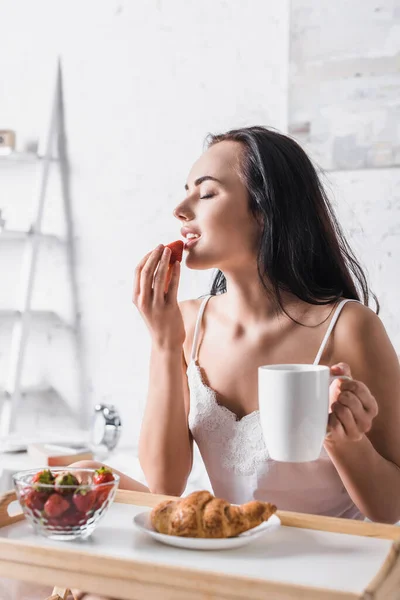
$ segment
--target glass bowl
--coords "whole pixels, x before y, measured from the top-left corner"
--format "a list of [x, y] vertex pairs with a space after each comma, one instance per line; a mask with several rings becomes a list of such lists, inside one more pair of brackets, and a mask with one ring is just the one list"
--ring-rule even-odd
[[[112, 503], [114, 499], [119, 482], [119, 476], [113, 473], [114, 480], [103, 483], [93, 483], [93, 479], [96, 469], [67, 468], [47, 468], [40, 470], [31, 470], [19, 472], [13, 475], [14, 484], [22, 511], [37, 533], [55, 540], [68, 540], [80, 538], [87, 538], [93, 531]], [[34, 475], [47, 470], [56, 477], [68, 473], [76, 478], [71, 485], [60, 482], [61, 477], [54, 483], [45, 483], [33, 481]]]

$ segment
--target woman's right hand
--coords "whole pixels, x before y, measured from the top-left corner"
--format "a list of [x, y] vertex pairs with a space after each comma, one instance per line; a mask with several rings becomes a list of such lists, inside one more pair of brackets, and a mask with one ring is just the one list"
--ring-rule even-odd
[[185, 339], [185, 331], [184, 324], [178, 303], [177, 296], [180, 274], [180, 264], [177, 260], [173, 266], [169, 267], [171, 252], [170, 248], [159, 245], [142, 259], [135, 270], [135, 275], [133, 297], [133, 303], [137, 307], [149, 330], [154, 344], [159, 348], [168, 349], [181, 348]]

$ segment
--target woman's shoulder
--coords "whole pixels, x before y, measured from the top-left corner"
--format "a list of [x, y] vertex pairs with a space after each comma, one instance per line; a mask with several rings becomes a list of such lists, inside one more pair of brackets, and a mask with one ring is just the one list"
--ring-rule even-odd
[[363, 336], [367, 335], [372, 329], [383, 328], [383, 324], [380, 318], [374, 310], [360, 302], [356, 301], [347, 301], [343, 307], [335, 328], [336, 333], [347, 334], [351, 333]]
[[367, 360], [378, 360], [378, 356], [393, 359], [394, 350], [382, 321], [375, 311], [359, 302], [347, 302], [343, 308], [333, 332], [334, 342], [334, 353], [337, 359], [341, 361], [346, 362], [342, 357], [346, 357], [366, 364]]
[[202, 302], [206, 296], [204, 296], [197, 298], [193, 299], [189, 299], [179, 302], [179, 305], [184, 321], [187, 319], [190, 321], [195, 320], [196, 318]]

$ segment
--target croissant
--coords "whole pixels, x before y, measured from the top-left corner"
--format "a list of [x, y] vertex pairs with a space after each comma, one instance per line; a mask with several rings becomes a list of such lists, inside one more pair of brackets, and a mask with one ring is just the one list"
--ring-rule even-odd
[[232, 505], [226, 501], [215, 497], [209, 491], [198, 491], [176, 501], [163, 501], [153, 508], [151, 515], [151, 523], [157, 532], [174, 536], [204, 538], [226, 538], [236, 536], [259, 525], [275, 513], [277, 507], [271, 504], [259, 501], [252, 501], [238, 506]]

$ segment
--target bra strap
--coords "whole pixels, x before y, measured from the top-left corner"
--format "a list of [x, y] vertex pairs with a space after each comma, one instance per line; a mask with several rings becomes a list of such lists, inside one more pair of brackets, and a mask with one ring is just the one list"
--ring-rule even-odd
[[207, 295], [203, 300], [200, 306], [196, 322], [193, 340], [191, 356], [191, 361], [197, 361], [197, 355], [199, 339], [200, 331], [202, 320], [203, 314], [208, 301], [211, 297], [211, 295]]
[[332, 318], [328, 328], [322, 342], [316, 357], [313, 364], [318, 365], [324, 351], [329, 338], [332, 331], [337, 321], [344, 306], [349, 302], [359, 302], [358, 300], [350, 299], [345, 299], [340, 302], [335, 311]]

